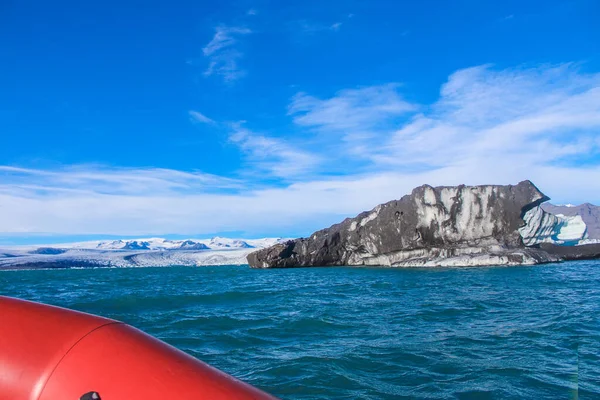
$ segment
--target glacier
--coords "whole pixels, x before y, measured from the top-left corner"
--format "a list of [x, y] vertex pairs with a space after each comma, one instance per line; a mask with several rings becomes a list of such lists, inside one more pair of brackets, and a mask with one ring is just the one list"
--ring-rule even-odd
[[209, 239], [196, 239], [172, 240], [161, 238], [148, 238], [125, 240], [91, 241], [50, 245], [33, 245], [0, 247], [0, 269], [53, 268], [96, 267], [159, 267], [176, 265], [181, 266], [242, 265], [248, 264], [246, 258], [250, 252], [279, 243], [285, 239], [277, 238], [247, 239], [235, 239], [216, 237]]

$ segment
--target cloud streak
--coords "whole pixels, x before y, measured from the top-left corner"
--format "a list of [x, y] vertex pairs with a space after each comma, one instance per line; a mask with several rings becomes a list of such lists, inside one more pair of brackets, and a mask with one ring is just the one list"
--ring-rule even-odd
[[355, 89], [342, 90], [333, 97], [325, 100], [314, 97], [302, 92], [295, 95], [288, 108], [288, 114], [292, 116], [295, 123], [302, 126], [313, 127], [331, 131], [368, 130], [378, 126], [392, 118], [416, 110], [417, 106], [403, 100], [398, 91], [399, 84], [389, 84]]
[[344, 23], [339, 21], [329, 24], [323, 24], [305, 20], [301, 20], [293, 22], [293, 30], [302, 34], [307, 35], [313, 35], [322, 32], [339, 32], [343, 24]]
[[218, 75], [222, 77], [225, 82], [231, 83], [245, 75], [245, 71], [239, 67], [239, 60], [243, 57], [243, 53], [235, 47], [241, 37], [251, 34], [252, 32], [249, 28], [243, 27], [229, 26], [221, 25], [215, 28], [215, 33], [212, 39], [203, 49], [204, 56], [209, 60], [209, 64], [203, 75], [207, 76]]
[[239, 188], [241, 184], [239, 180], [198, 172], [189, 172], [159, 168], [116, 168], [104, 166], [84, 165], [79, 165], [50, 170], [45, 170], [7, 166], [0, 166], [0, 193], [9, 194], [21, 193], [26, 194], [30, 197], [46, 197], [60, 195], [66, 192], [85, 194], [124, 195], [143, 196], [147, 195], [176, 194], [194, 193]]
[[246, 155], [254, 173], [266, 174], [270, 176], [292, 180], [306, 177], [307, 173], [315, 171], [318, 167], [321, 161], [319, 156], [310, 152], [302, 150], [283, 139], [264, 136], [253, 132], [243, 127], [243, 123], [236, 123], [232, 125], [232, 132], [230, 136], [230, 142], [238, 146]]
[[382, 136], [386, 136], [386, 130], [398, 125], [399, 121], [420, 107], [404, 100], [399, 92], [400, 84], [387, 84], [376, 86], [366, 87], [339, 91], [333, 98], [321, 99], [302, 92], [294, 95], [288, 108], [288, 114], [298, 126], [309, 129], [318, 135], [326, 147], [333, 147], [331, 154], [338, 154], [355, 156], [372, 152], [374, 145], [374, 140], [380, 141]]
[[215, 121], [201, 113], [197, 111], [192, 110], [188, 112], [188, 113], [192, 121], [195, 122], [206, 124], [215, 124]]

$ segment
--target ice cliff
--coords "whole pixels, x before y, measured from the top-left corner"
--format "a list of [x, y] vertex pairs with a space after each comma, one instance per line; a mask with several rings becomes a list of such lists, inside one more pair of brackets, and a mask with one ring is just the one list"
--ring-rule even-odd
[[585, 237], [586, 226], [580, 218], [559, 217], [545, 212], [538, 206], [549, 199], [531, 181], [524, 181], [516, 185], [496, 185], [443, 187], [421, 186], [399, 200], [389, 202], [326, 229], [315, 232], [309, 237], [278, 244], [249, 254], [248, 261], [253, 268], [261, 268], [349, 265], [428, 266], [515, 265], [559, 261], [564, 259], [596, 257], [600, 252], [600, 247], [581, 246], [576, 249], [556, 251], [557, 245], [571, 243]]
[[589, 203], [585, 203], [580, 205], [556, 205], [545, 203], [541, 207], [548, 212], [556, 215], [560, 214], [567, 217], [580, 216], [587, 227], [587, 234], [588, 238], [583, 242], [590, 241], [600, 241], [600, 207]]

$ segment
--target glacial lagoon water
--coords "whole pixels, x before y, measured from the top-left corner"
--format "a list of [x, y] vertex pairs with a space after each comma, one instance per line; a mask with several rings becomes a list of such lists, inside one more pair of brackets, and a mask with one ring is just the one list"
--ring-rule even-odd
[[0, 271], [0, 294], [49, 303], [118, 319], [133, 325], [229, 373], [284, 399], [585, 399], [600, 398], [600, 262], [584, 261], [528, 267], [417, 269], [361, 268], [314, 268], [279, 270], [253, 270], [243, 266]]

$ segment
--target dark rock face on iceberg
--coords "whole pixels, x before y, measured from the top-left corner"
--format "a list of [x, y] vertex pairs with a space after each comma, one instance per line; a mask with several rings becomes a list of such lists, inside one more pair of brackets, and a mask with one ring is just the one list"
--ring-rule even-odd
[[410, 195], [378, 206], [371, 210], [315, 233], [308, 238], [297, 239], [252, 253], [248, 257], [249, 266], [256, 268], [272, 268], [347, 265], [433, 266], [506, 265], [534, 264], [562, 260], [561, 254], [552, 254], [544, 249], [525, 247], [518, 229], [524, 225], [523, 217], [525, 213], [549, 199], [531, 181], [524, 181], [516, 185], [498, 186], [491, 185], [481, 186], [434, 187], [426, 185], [414, 189]]

